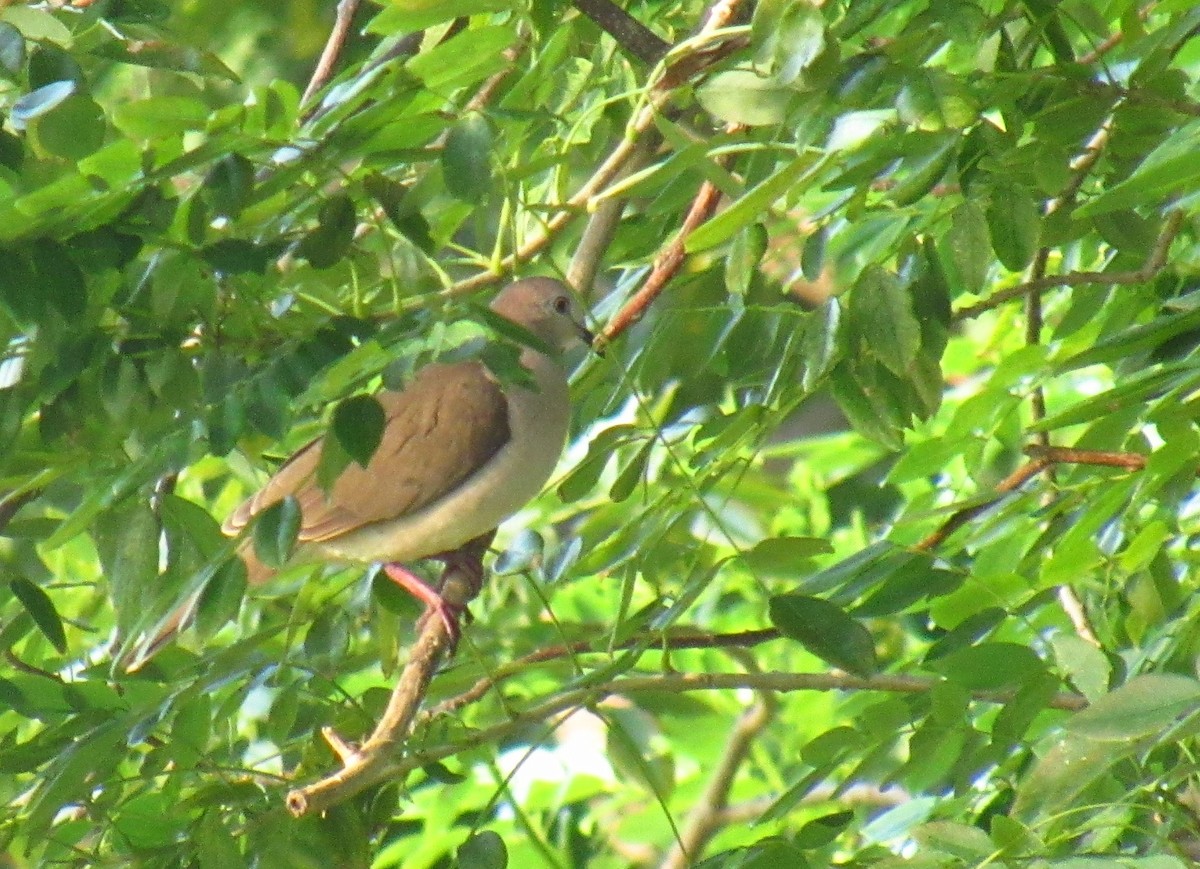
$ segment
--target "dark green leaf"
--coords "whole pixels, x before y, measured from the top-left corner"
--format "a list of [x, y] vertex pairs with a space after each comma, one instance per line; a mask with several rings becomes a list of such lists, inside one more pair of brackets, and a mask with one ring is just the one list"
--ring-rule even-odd
[[609, 497], [613, 503], [618, 503], [628, 498], [645, 474], [647, 464], [655, 444], [654, 440], [650, 439], [635, 453], [633, 457], [621, 470], [609, 491]]
[[[802, 251], [801, 258], [802, 273], [806, 280], [814, 282], [819, 280], [824, 269], [825, 251], [828, 233], [828, 225], [822, 224], [806, 238]], [[832, 301], [836, 297], [831, 297], [828, 301]]]
[[783, 634], [802, 643], [806, 649], [834, 666], [856, 675], [871, 676], [877, 669], [874, 642], [866, 628], [846, 614], [842, 609], [823, 599], [796, 594], [773, 595], [769, 603], [770, 619]]
[[493, 142], [492, 130], [486, 118], [480, 114], [469, 114], [450, 127], [441, 156], [443, 173], [447, 189], [454, 196], [464, 201], [475, 203], [489, 194], [492, 186], [491, 153]]
[[503, 839], [495, 832], [484, 830], [471, 835], [456, 851], [456, 866], [462, 869], [505, 869], [508, 864], [508, 854]]
[[379, 445], [386, 422], [386, 415], [382, 406], [373, 395], [357, 395], [346, 399], [339, 403], [334, 412], [330, 427], [334, 436], [348, 455], [361, 466], [366, 467]]
[[232, 153], [216, 162], [204, 181], [203, 190], [209, 204], [216, 215], [234, 217], [244, 208], [252, 193], [254, 182], [254, 167], [248, 159], [240, 154]]
[[315, 268], [322, 269], [331, 267], [340, 261], [352, 247], [356, 225], [356, 214], [353, 202], [346, 194], [336, 194], [321, 204], [318, 217], [318, 226], [304, 237], [298, 251]]
[[47, 239], [41, 239], [32, 248], [32, 257], [38, 287], [56, 310], [65, 318], [72, 320], [81, 316], [86, 308], [87, 296], [84, 276], [65, 247], [57, 242]]
[[1038, 205], [1025, 187], [1011, 184], [997, 185], [992, 191], [987, 214], [987, 219], [993, 246], [1000, 261], [1009, 271], [1021, 271], [1031, 262], [1036, 251], [1040, 235], [1040, 217]]
[[10, 589], [33, 619], [38, 628], [60, 654], [66, 653], [66, 637], [62, 621], [50, 597], [46, 592], [23, 577], [14, 577], [10, 582]]
[[255, 555], [267, 566], [277, 569], [283, 567], [291, 556], [301, 524], [302, 516], [298, 503], [294, 497], [289, 496], [271, 505], [258, 514], [253, 531], [253, 543]]
[[407, 186], [376, 173], [364, 178], [364, 187], [369, 195], [378, 202], [393, 225], [410, 241], [426, 253], [432, 253], [436, 244], [430, 234], [430, 226], [410, 195]]
[[877, 357], [887, 368], [900, 377], [904, 377], [916, 357], [920, 347], [920, 326], [914, 314], [910, 290], [891, 273], [877, 266], [868, 266], [856, 282], [850, 296], [850, 310], [854, 326], [862, 337], [862, 350]]

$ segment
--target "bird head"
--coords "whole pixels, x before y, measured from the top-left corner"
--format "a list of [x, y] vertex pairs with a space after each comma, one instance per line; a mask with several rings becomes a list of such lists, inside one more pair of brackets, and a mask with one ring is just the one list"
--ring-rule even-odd
[[559, 280], [546, 277], [532, 277], [519, 280], [505, 287], [490, 304], [493, 311], [527, 330], [547, 344], [560, 350], [565, 350], [579, 343], [591, 345], [595, 338], [583, 323], [583, 313], [571, 290]]

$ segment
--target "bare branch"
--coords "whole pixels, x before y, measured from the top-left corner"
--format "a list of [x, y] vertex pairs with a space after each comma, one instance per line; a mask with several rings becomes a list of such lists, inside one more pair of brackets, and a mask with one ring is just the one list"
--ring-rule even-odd
[[[801, 691], [876, 691], [907, 694], [924, 694], [943, 682], [940, 678], [891, 675], [860, 677], [836, 671], [823, 673], [667, 673], [651, 676], [622, 677], [562, 692], [552, 696], [499, 724], [471, 732], [469, 747], [497, 743], [572, 708], [596, 703], [609, 696], [654, 692], [680, 693], [699, 691], [744, 689], [782, 693]], [[402, 778], [415, 770], [459, 753], [469, 746], [452, 742], [407, 755], [391, 766], [383, 777]], [[1047, 707], [1067, 711], [1079, 711], [1088, 705], [1086, 698], [1076, 693], [1058, 692], [1048, 700]], [[976, 691], [971, 694], [975, 701], [1000, 704], [1009, 703], [1016, 694], [1010, 691]]]
[[574, 6], [613, 38], [626, 52], [651, 65], [658, 63], [671, 47], [670, 43], [663, 40], [642, 23], [608, 0], [574, 0]]
[[352, 21], [362, 0], [339, 0], [336, 10], [335, 22], [312, 75], [299, 102], [302, 106], [308, 104], [318, 90], [325, 86], [332, 77], [334, 69], [344, 47], [349, 34]]
[[713, 837], [727, 823], [723, 817], [737, 772], [749, 754], [755, 739], [774, 718], [778, 705], [774, 695], [769, 692], [761, 692], [757, 702], [741, 715], [727, 741], [720, 759], [703, 791], [690, 810], [678, 838], [661, 864], [661, 869], [684, 869], [697, 860]]

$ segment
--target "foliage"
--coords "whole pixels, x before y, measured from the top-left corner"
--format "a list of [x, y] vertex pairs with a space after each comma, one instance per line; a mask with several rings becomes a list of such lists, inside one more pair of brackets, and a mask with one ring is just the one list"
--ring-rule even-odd
[[[728, 29], [694, 38], [707, 13], [699, 2], [630, 4], [628, 11], [676, 49], [653, 68], [570, 5], [473, 1], [363, 5], [334, 82], [303, 106], [299, 88], [329, 29], [324, 3], [100, 2], [0, 6], [0, 558], [1, 837], [11, 865], [614, 866], [662, 861], [680, 836], [705, 866], [1181, 866], [1196, 849], [1197, 605], [1197, 408], [1200, 11], [1190, 0], [1062, 0], [762, 0]], [[487, 328], [465, 292], [506, 271], [566, 274], [589, 222], [624, 202], [590, 301], [601, 326], [629, 301], [706, 181], [722, 194], [721, 210], [682, 239], [687, 263], [640, 321], [578, 367], [572, 440], [556, 483], [502, 532], [497, 566], [453, 663], [434, 679], [426, 707], [452, 700], [485, 676], [497, 684], [424, 720], [408, 746], [422, 769], [310, 819], [287, 815], [285, 789], [336, 766], [319, 730], [363, 734], [379, 716], [412, 631], [416, 605], [362, 570], [294, 572], [250, 594], [218, 524], [280, 458], [329, 425], [351, 460], [378, 443], [377, 404], [362, 397]], [[114, 664], [191, 593], [203, 590], [194, 627], [135, 674]], [[569, 200], [624, 141], [655, 144], [578, 203]], [[287, 507], [255, 531], [262, 550], [286, 557]]]

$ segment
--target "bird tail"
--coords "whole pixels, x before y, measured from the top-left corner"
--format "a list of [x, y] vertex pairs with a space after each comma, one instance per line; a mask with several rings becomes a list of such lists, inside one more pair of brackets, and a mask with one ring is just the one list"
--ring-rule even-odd
[[[190, 595], [164, 619], [117, 660], [116, 667], [130, 673], [138, 671], [192, 623], [203, 593], [203, 589]], [[269, 581], [277, 572], [255, 557], [252, 545], [248, 541], [239, 547], [236, 554], [246, 568], [246, 580], [248, 585], [257, 586]]]

